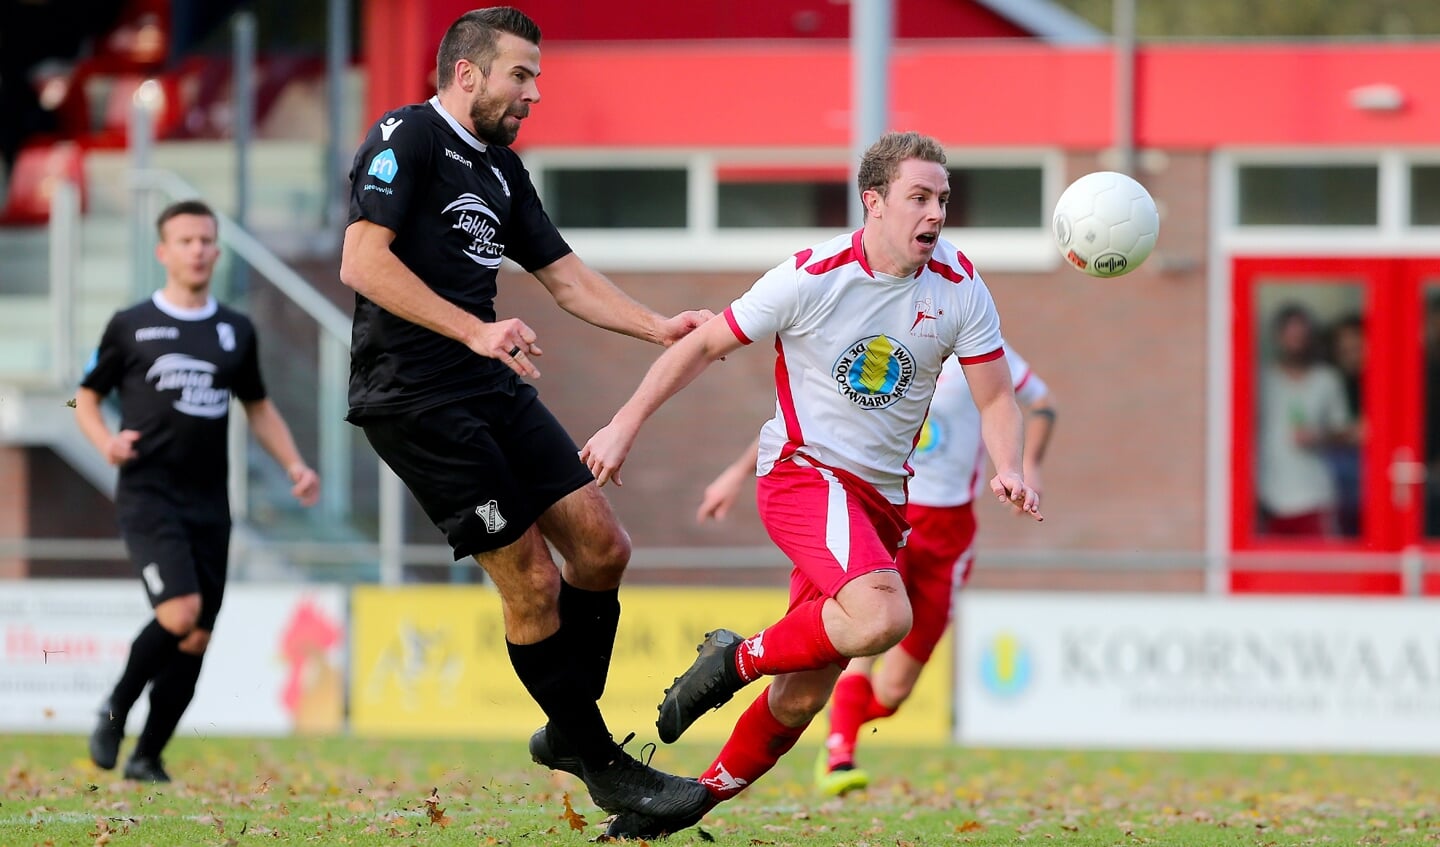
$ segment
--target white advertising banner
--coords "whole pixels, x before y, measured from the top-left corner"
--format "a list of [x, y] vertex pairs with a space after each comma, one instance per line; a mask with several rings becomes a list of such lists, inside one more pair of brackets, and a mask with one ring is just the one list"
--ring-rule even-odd
[[[346, 594], [336, 586], [271, 586], [229, 585], [194, 698], [178, 732], [208, 734], [275, 734], [338, 731], [343, 727], [344, 672], [348, 634]], [[3, 651], [0, 655], [0, 731], [87, 732], [94, 727], [97, 710], [124, 668], [131, 641], [152, 614], [138, 581], [32, 581], [9, 582], [0, 594], [0, 629], [3, 633]], [[143, 694], [129, 718], [129, 732], [139, 733], [149, 704]]]
[[1440, 602], [1405, 598], [1215, 598], [1144, 594], [1041, 594], [972, 591], [963, 593], [957, 608], [957, 741], [979, 746], [1421, 752], [1440, 752]]

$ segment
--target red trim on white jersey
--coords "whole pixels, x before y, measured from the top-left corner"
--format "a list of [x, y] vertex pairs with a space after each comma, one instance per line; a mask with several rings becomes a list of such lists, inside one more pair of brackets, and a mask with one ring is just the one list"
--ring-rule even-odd
[[1003, 346], [989, 353], [970, 357], [956, 357], [962, 365], [977, 364], [995, 360], [1001, 358], [1004, 354]]
[[779, 335], [775, 340], [776, 357], [775, 378], [778, 405], [785, 424], [787, 440], [780, 451], [779, 460], [785, 460], [794, 454], [800, 446], [805, 443], [791, 388], [784, 348]]
[[863, 229], [854, 232], [851, 239], [851, 246], [830, 257], [804, 268], [809, 274], [817, 276], [825, 274], [850, 263], [855, 262], [864, 270], [866, 274], [873, 278], [874, 274], [865, 259], [862, 243]]
[[808, 248], [795, 254], [795, 268], [800, 270], [813, 254], [813, 249]]
[[1021, 391], [1028, 382], [1033, 374], [1033, 370], [1027, 368], [1021, 378], [1014, 383], [1014, 389], [1017, 393]]
[[[955, 253], [956, 259], [960, 264], [963, 271], [952, 267], [934, 258], [930, 259], [925, 267], [952, 282], [958, 284], [966, 282], [974, 276], [973, 265], [958, 249]], [[917, 270], [917, 276], [921, 272]]]
[[735, 319], [730, 307], [727, 307], [723, 313], [727, 323], [732, 332], [742, 344], [748, 345], [754, 342], [742, 331]]

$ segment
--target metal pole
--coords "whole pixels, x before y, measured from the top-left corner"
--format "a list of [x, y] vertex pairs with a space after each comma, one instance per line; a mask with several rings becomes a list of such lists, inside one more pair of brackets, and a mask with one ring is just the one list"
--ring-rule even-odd
[[76, 384], [79, 374], [75, 367], [75, 317], [77, 257], [80, 253], [80, 203], [78, 185], [67, 179], [62, 179], [56, 185], [50, 201], [49, 248], [50, 291], [53, 325], [52, 373], [57, 385], [68, 388]]
[[1116, 159], [1115, 170], [1133, 176], [1135, 165], [1134, 132], [1134, 82], [1136, 45], [1135, 26], [1135, 0], [1113, 0], [1114, 78], [1114, 151]]
[[345, 86], [349, 55], [349, 17], [351, 5], [349, 0], [329, 0], [327, 7], [326, 96], [327, 101], [328, 135], [324, 168], [325, 226], [328, 232], [338, 231], [346, 215], [345, 176]]
[[350, 515], [352, 482], [351, 465], [352, 426], [344, 420], [346, 412], [349, 364], [348, 340], [334, 336], [321, 327], [319, 342], [319, 418], [318, 422], [319, 444], [319, 469], [323, 487], [320, 508], [325, 518], [332, 521], [344, 520]]
[[[255, 85], [256, 25], [254, 13], [242, 10], [235, 15], [233, 23], [233, 133], [235, 149], [235, 203], [233, 217], [241, 228], [249, 229], [248, 214], [250, 203], [250, 150], [254, 133], [255, 111], [254, 89]], [[242, 302], [248, 290], [248, 269], [244, 262], [235, 262], [232, 266], [232, 285], [231, 298], [238, 302]]]
[[850, 165], [852, 180], [849, 196], [848, 217], [850, 226], [857, 228], [863, 224], [864, 210], [853, 177], [857, 175], [859, 162], [866, 149], [886, 131], [888, 124], [889, 54], [893, 28], [893, 0], [851, 0], [850, 33], [852, 74], [852, 150]]
[[380, 583], [384, 585], [397, 585], [402, 582], [404, 561], [404, 491], [402, 481], [383, 461], [379, 461], [379, 546], [380, 550], [379, 569]]
[[153, 104], [151, 100], [156, 88], [152, 82], [145, 82], [135, 90], [130, 107], [127, 131], [131, 164], [131, 275], [133, 299], [141, 299], [149, 295], [154, 287], [150, 282], [154, 267], [151, 251], [152, 240], [150, 233], [151, 220], [149, 199], [152, 190], [148, 182], [155, 133]]

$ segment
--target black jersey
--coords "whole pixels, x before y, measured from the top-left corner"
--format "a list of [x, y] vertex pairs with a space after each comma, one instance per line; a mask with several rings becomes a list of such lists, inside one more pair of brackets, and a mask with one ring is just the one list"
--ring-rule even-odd
[[[353, 160], [349, 222], [364, 219], [396, 232], [390, 250], [422, 281], [443, 298], [487, 322], [495, 321], [496, 276], [504, 256], [530, 271], [541, 269], [572, 252], [544, 211], [531, 179], [518, 156], [507, 148], [484, 144], [468, 132], [433, 99], [389, 112], [371, 128]], [[514, 385], [515, 374], [498, 360], [479, 356], [458, 342], [396, 316], [357, 293], [352, 333], [349, 419], [416, 410]]]
[[103, 396], [119, 390], [122, 429], [138, 430], [137, 457], [120, 468], [120, 483], [122, 487], [151, 486], [224, 498], [227, 478], [227, 425], [231, 394], [247, 403], [267, 397], [259, 369], [256, 331], [247, 317], [213, 301], [200, 309], [182, 309], [165, 302], [158, 293], [152, 299], [116, 313], [108, 323], [91, 366], [81, 384]]

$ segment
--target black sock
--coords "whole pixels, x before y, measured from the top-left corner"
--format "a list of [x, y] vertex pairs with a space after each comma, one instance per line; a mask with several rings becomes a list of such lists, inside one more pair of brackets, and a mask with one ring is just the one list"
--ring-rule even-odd
[[580, 589], [562, 579], [558, 603], [562, 632], [572, 645], [582, 674], [580, 678], [585, 694], [598, 701], [604, 693], [621, 611], [618, 595], [618, 588], [599, 591]]
[[178, 651], [178, 645], [181, 639], [163, 628], [156, 619], [152, 619], [137, 635], [133, 642], [125, 669], [111, 694], [111, 711], [115, 720], [123, 725], [124, 719], [147, 685]]
[[155, 676], [149, 696], [150, 708], [145, 725], [136, 744], [134, 755], [143, 758], [158, 758], [170, 740], [182, 716], [193, 698], [204, 656], [177, 650], [167, 665]]
[[596, 703], [587, 697], [577, 697], [574, 655], [567, 638], [558, 633], [531, 645], [517, 645], [507, 641], [507, 647], [512, 664], [521, 682], [545, 714], [549, 722], [573, 748], [588, 770], [602, 768], [615, 758], [617, 749]]

